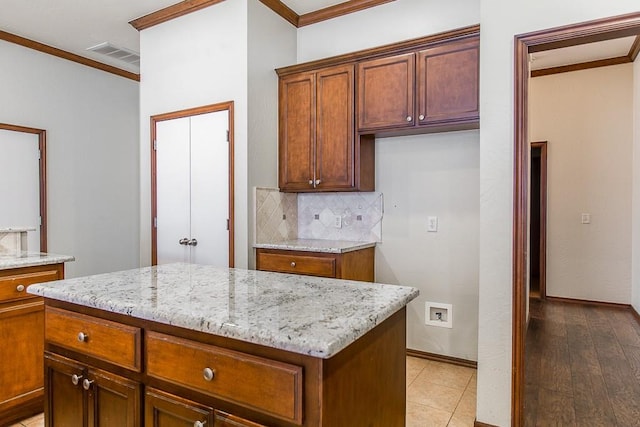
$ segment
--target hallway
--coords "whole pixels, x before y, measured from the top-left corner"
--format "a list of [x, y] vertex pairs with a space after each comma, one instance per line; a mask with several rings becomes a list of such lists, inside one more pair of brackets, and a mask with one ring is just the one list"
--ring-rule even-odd
[[630, 310], [614, 307], [596, 306], [530, 299], [530, 319], [526, 343], [526, 369], [525, 410], [526, 426], [640, 426], [640, 323]]

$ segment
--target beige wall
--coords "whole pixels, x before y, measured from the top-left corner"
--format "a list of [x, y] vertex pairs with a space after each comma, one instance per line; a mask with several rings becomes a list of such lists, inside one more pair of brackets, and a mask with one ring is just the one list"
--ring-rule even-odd
[[481, 111], [480, 154], [480, 230], [478, 384], [478, 400], [477, 417], [478, 421], [500, 426], [510, 426], [512, 325], [512, 243], [513, 215], [513, 88], [514, 36], [533, 31], [638, 11], [638, 0], [621, 0], [614, 2], [591, 0], [558, 2], [550, 0], [528, 1], [481, 0], [481, 58], [480, 89]]
[[[530, 141], [548, 140], [547, 289], [547, 295], [552, 296], [629, 304], [631, 296], [631, 230], [632, 120], [632, 63], [534, 78], [530, 82]], [[590, 213], [591, 224], [581, 224], [581, 213]]]

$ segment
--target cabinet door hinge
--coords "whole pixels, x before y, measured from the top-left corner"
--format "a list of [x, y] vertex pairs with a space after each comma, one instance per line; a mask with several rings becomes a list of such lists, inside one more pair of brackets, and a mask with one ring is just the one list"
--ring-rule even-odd
[[226, 221], [226, 229], [229, 230], [230, 230], [230, 221], [228, 218]]
[[154, 140], [153, 143], [153, 150], [156, 151], [157, 151], [157, 140]]
[[157, 228], [157, 217], [154, 217], [153, 222], [154, 229], [155, 228]]
[[228, 129], [226, 132], [226, 141], [229, 142], [230, 140], [230, 132]]

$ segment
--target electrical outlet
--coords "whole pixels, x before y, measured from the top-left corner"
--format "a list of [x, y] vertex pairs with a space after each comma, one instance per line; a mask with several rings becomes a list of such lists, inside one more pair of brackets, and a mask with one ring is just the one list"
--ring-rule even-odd
[[590, 224], [591, 220], [590, 214], [588, 213], [582, 213], [581, 216], [581, 223], [584, 224]]
[[437, 232], [438, 230], [438, 217], [436, 216], [429, 216], [427, 219], [427, 231], [430, 232]]
[[334, 227], [337, 228], [342, 228], [342, 218], [340, 215], [336, 215], [334, 218]]

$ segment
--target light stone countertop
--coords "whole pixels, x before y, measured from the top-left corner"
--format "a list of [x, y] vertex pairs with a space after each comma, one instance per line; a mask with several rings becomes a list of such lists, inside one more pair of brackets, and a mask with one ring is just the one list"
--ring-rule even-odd
[[337, 240], [311, 239], [295, 239], [280, 242], [268, 243], [258, 243], [254, 244], [254, 248], [268, 249], [272, 249], [315, 252], [328, 253], [343, 253], [367, 248], [376, 246], [376, 242], [341, 241]]
[[25, 226], [18, 226], [14, 227], [10, 227], [0, 228], [0, 233], [5, 233], [22, 232], [35, 231], [36, 229], [35, 227]]
[[76, 260], [73, 256], [34, 252], [27, 252], [23, 251], [18, 254], [4, 254], [0, 253], [0, 270], [4, 270], [8, 269], [25, 267], [55, 264]]
[[330, 358], [399, 310], [416, 297], [420, 292], [412, 287], [340, 280], [296, 275], [178, 263], [31, 285], [27, 292], [48, 298], [185, 328], [321, 358]]

